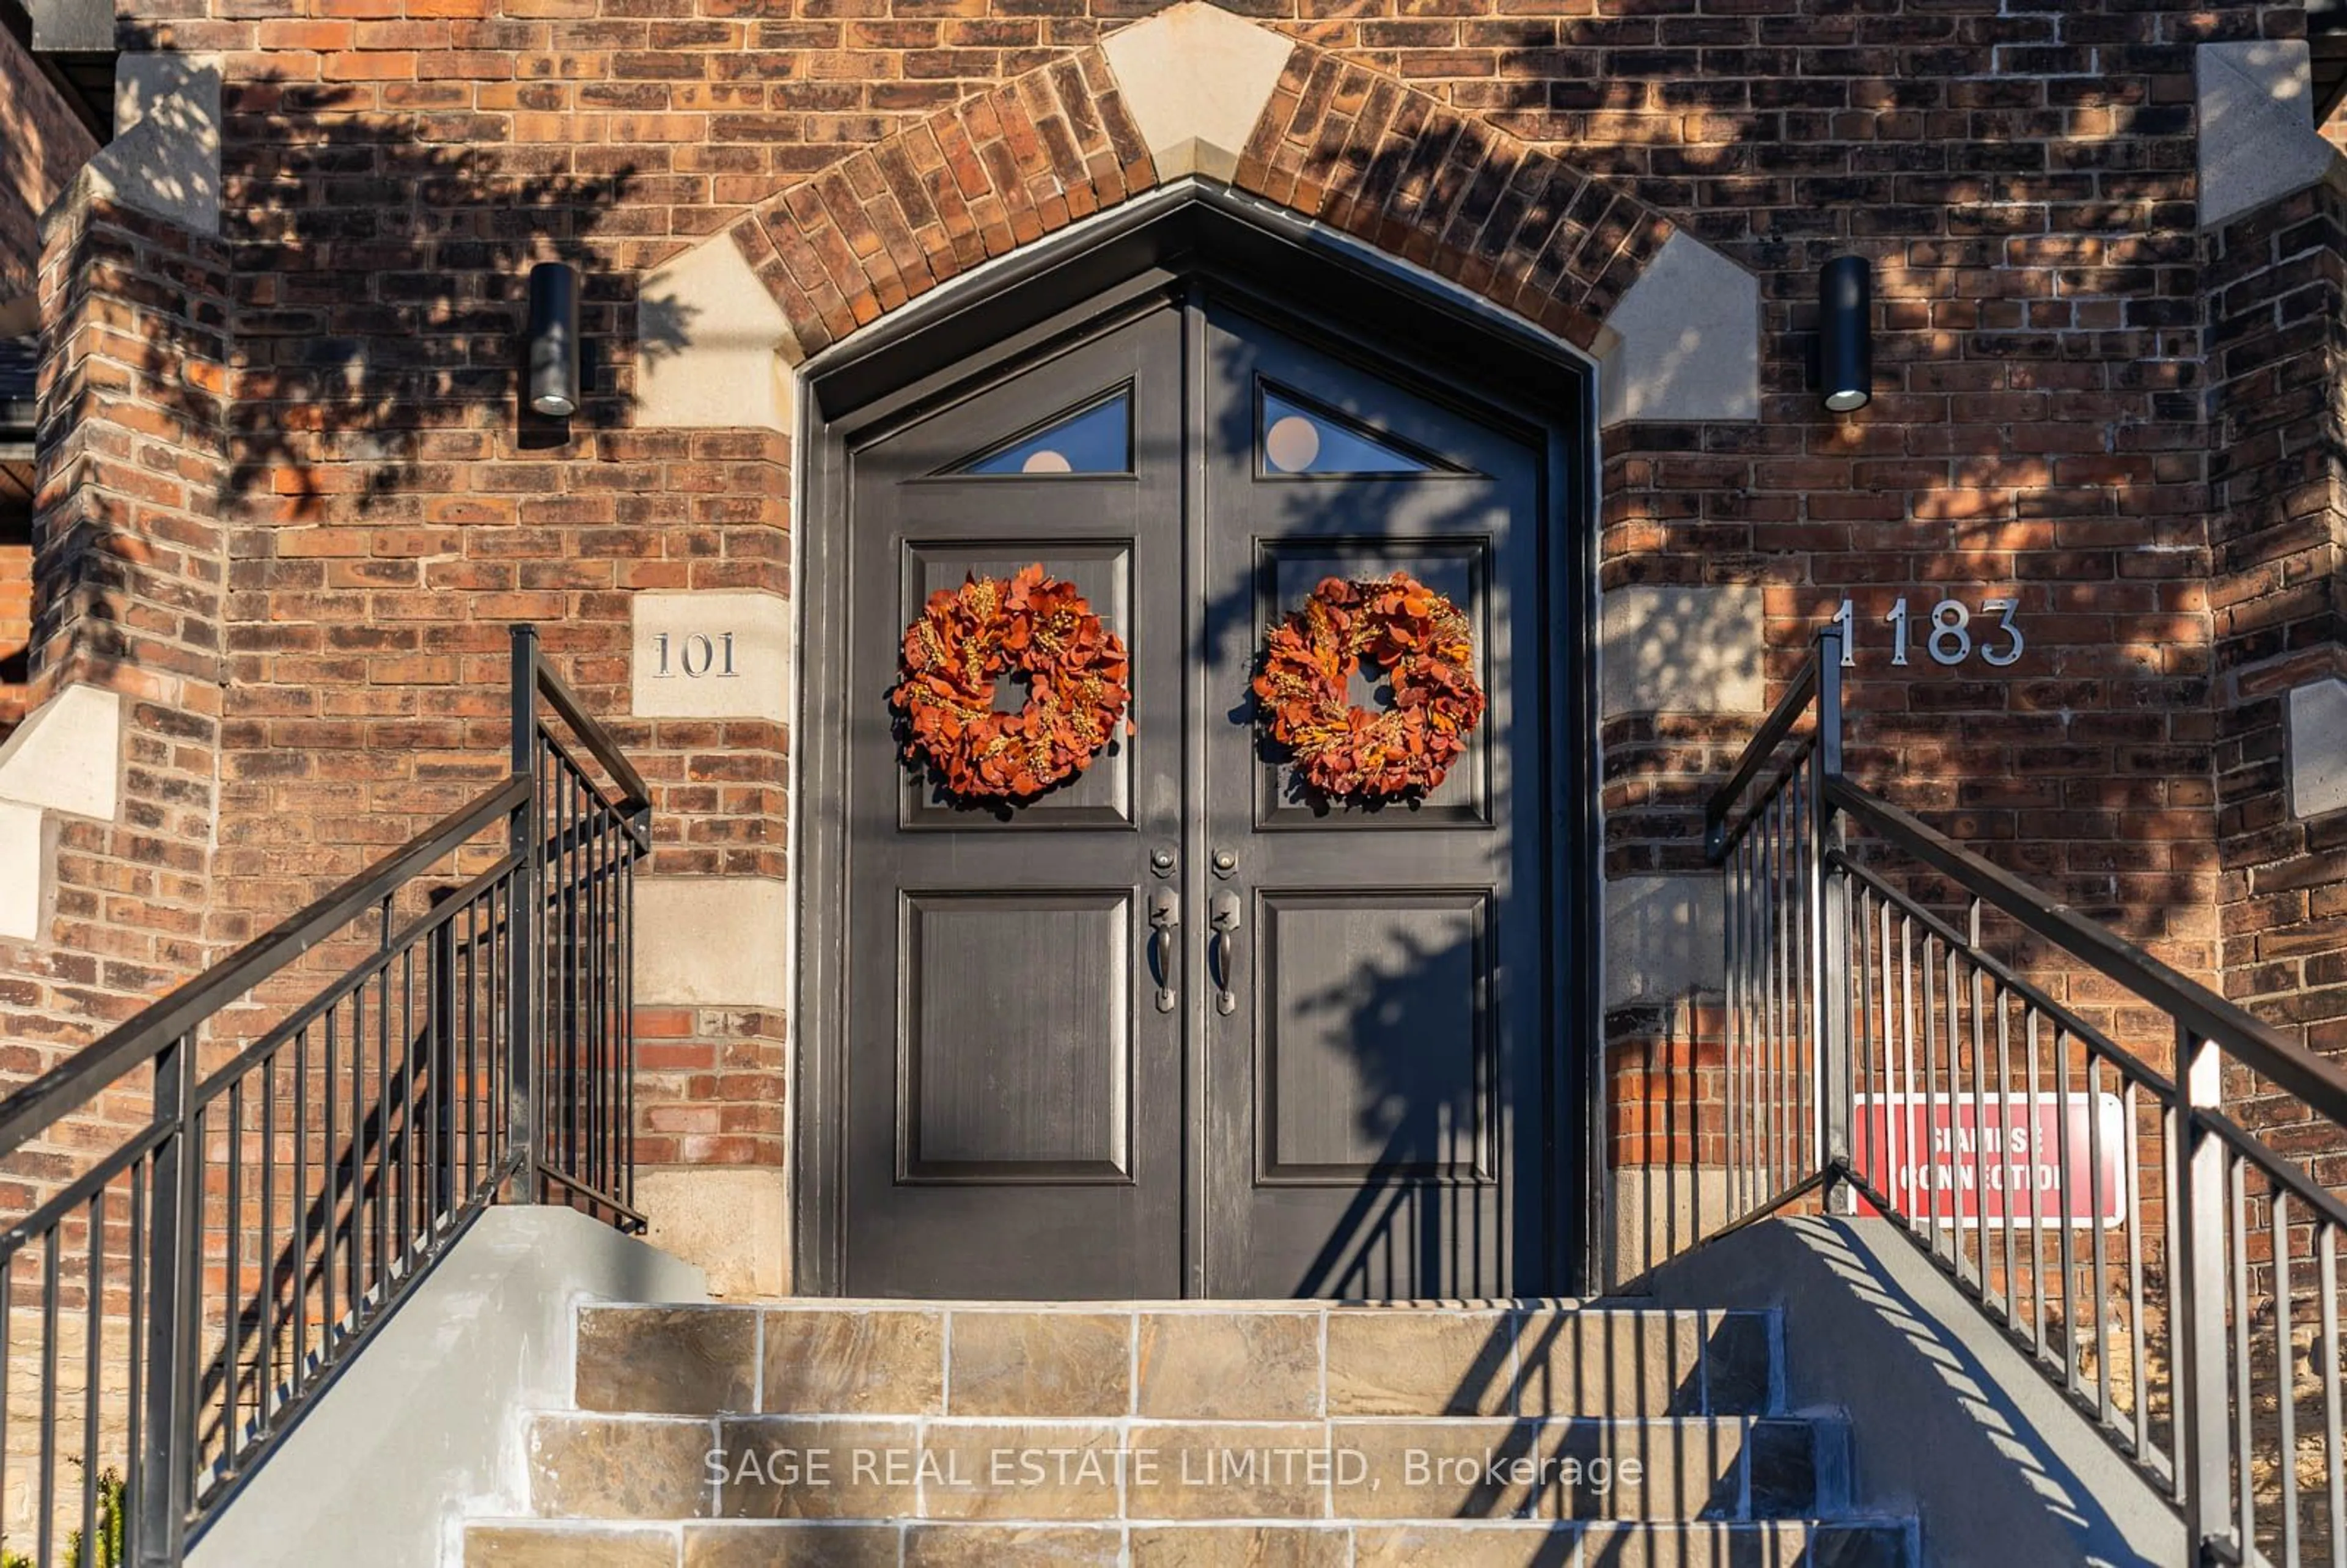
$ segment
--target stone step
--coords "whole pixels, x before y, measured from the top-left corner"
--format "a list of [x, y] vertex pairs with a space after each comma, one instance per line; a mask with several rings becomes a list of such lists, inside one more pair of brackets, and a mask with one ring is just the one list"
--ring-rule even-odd
[[528, 1439], [531, 1512], [541, 1518], [628, 1520], [756, 1519], [1079, 1521], [1140, 1520], [1751, 1520], [1833, 1516], [1847, 1505], [1848, 1431], [1839, 1420], [1789, 1418], [1517, 1419], [1374, 1417], [1279, 1421], [774, 1416], [694, 1418], [567, 1412], [535, 1417]]
[[734, 1522], [610, 1527], [503, 1520], [474, 1523], [466, 1530], [465, 1568], [968, 1568], [1005, 1563], [1028, 1568], [1411, 1568], [1423, 1563], [1464, 1568], [1908, 1568], [1916, 1559], [1910, 1527], [1902, 1522], [1590, 1524], [1439, 1522], [1312, 1526]]
[[581, 1409], [651, 1414], [967, 1415], [1276, 1420], [1366, 1415], [1594, 1417], [1759, 1415], [1777, 1409], [1777, 1325], [1768, 1312], [1675, 1312], [1572, 1304], [1331, 1307], [1299, 1302], [1051, 1306], [832, 1302], [672, 1307], [586, 1307], [579, 1314], [576, 1399]]

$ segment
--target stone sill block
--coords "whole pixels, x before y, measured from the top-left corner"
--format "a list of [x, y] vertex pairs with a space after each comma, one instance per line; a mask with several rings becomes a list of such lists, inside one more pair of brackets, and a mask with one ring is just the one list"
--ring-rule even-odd
[[719, 1523], [617, 1528], [503, 1521], [475, 1523], [466, 1534], [466, 1568], [940, 1568], [1012, 1563], [1041, 1568], [1389, 1568], [1436, 1563], [1450, 1568], [1739, 1568], [1799, 1563], [1806, 1568], [1908, 1568], [1915, 1560], [1910, 1525], [1896, 1522], [1638, 1524], [1450, 1522], [1394, 1525], [1272, 1526], [1229, 1524], [1165, 1526], [874, 1523]]
[[1779, 1410], [1778, 1323], [1770, 1312], [1551, 1307], [1359, 1308], [1293, 1302], [1234, 1307], [1225, 1304], [1145, 1307], [862, 1305], [581, 1308], [574, 1397], [582, 1410], [689, 1415], [971, 1416], [1285, 1420], [1369, 1416], [1744, 1416]]
[[1766, 1521], [1832, 1514], [1842, 1502], [1835, 1481], [1849, 1433], [1839, 1420], [1783, 1418], [1560, 1419], [1385, 1418], [1283, 1422], [770, 1416], [708, 1419], [564, 1413], [537, 1417], [529, 1430], [530, 1506], [538, 1517], [600, 1520], [1287, 1521], [1512, 1519], [1542, 1520]]

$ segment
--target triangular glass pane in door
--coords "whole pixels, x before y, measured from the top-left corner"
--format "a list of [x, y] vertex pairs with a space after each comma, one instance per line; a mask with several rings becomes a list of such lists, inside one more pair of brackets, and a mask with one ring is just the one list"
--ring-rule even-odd
[[1296, 475], [1406, 475], [1456, 471], [1450, 466], [1406, 448], [1399, 441], [1321, 407], [1307, 404], [1265, 384], [1260, 389], [1262, 473], [1274, 477]]
[[1126, 388], [1052, 418], [957, 466], [951, 472], [969, 475], [1042, 477], [1125, 474], [1132, 471], [1130, 388]]

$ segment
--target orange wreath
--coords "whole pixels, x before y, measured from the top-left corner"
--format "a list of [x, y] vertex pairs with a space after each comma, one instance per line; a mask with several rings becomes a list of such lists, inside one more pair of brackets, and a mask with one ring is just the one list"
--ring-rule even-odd
[[[1440, 785], [1485, 712], [1485, 694], [1469, 668], [1471, 642], [1469, 620], [1452, 600], [1398, 571], [1385, 579], [1324, 579], [1300, 608], [1270, 630], [1253, 689], [1270, 735], [1290, 750], [1296, 770], [1307, 784], [1326, 795], [1380, 798], [1430, 793]], [[1348, 682], [1365, 657], [1389, 677], [1393, 706], [1375, 712], [1349, 703]]]
[[[906, 757], [932, 763], [951, 793], [972, 796], [1032, 797], [1082, 772], [1117, 733], [1132, 700], [1127, 650], [1070, 582], [1048, 577], [1040, 563], [1024, 567], [1009, 581], [969, 576], [958, 589], [937, 590], [903, 635], [901, 681], [889, 696], [909, 724]], [[1016, 713], [995, 711], [996, 681], [1012, 671], [1026, 673], [1030, 683], [1027, 702]]]

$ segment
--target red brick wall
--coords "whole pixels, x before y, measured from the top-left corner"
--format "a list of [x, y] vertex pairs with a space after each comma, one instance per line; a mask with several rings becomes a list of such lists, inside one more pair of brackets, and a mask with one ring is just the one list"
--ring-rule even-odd
[[36, 1071], [200, 966], [233, 929], [212, 907], [210, 876], [219, 734], [223, 542], [215, 501], [221, 473], [227, 265], [220, 248], [160, 220], [101, 201], [85, 201], [64, 214], [49, 240], [42, 270], [44, 427], [35, 520], [34, 694], [36, 703], [68, 683], [92, 683], [121, 696], [124, 762], [116, 821], [61, 818], [52, 943], [0, 945], [0, 1033], [11, 1071]]
[[0, 299], [11, 292], [11, 280], [29, 284], [38, 267], [41, 247], [36, 220], [71, 177], [97, 150], [94, 138], [62, 100], [28, 54], [11, 36], [0, 31]]
[[[2289, 798], [2286, 704], [2292, 687], [2347, 673], [2347, 480], [2338, 391], [2347, 354], [2347, 194], [2334, 179], [2238, 220], [2211, 235], [2207, 279], [2214, 414], [2210, 531], [2218, 707], [2214, 779], [2218, 793], [2226, 990], [2290, 1033], [2334, 1059], [2347, 1054], [2347, 813], [2300, 818]], [[2257, 1101], [2247, 1114], [2272, 1136], [2306, 1115], [2296, 1103], [2244, 1077], [2228, 1093]], [[2347, 1151], [2332, 1150], [2317, 1168], [2331, 1181], [2347, 1179]]]

